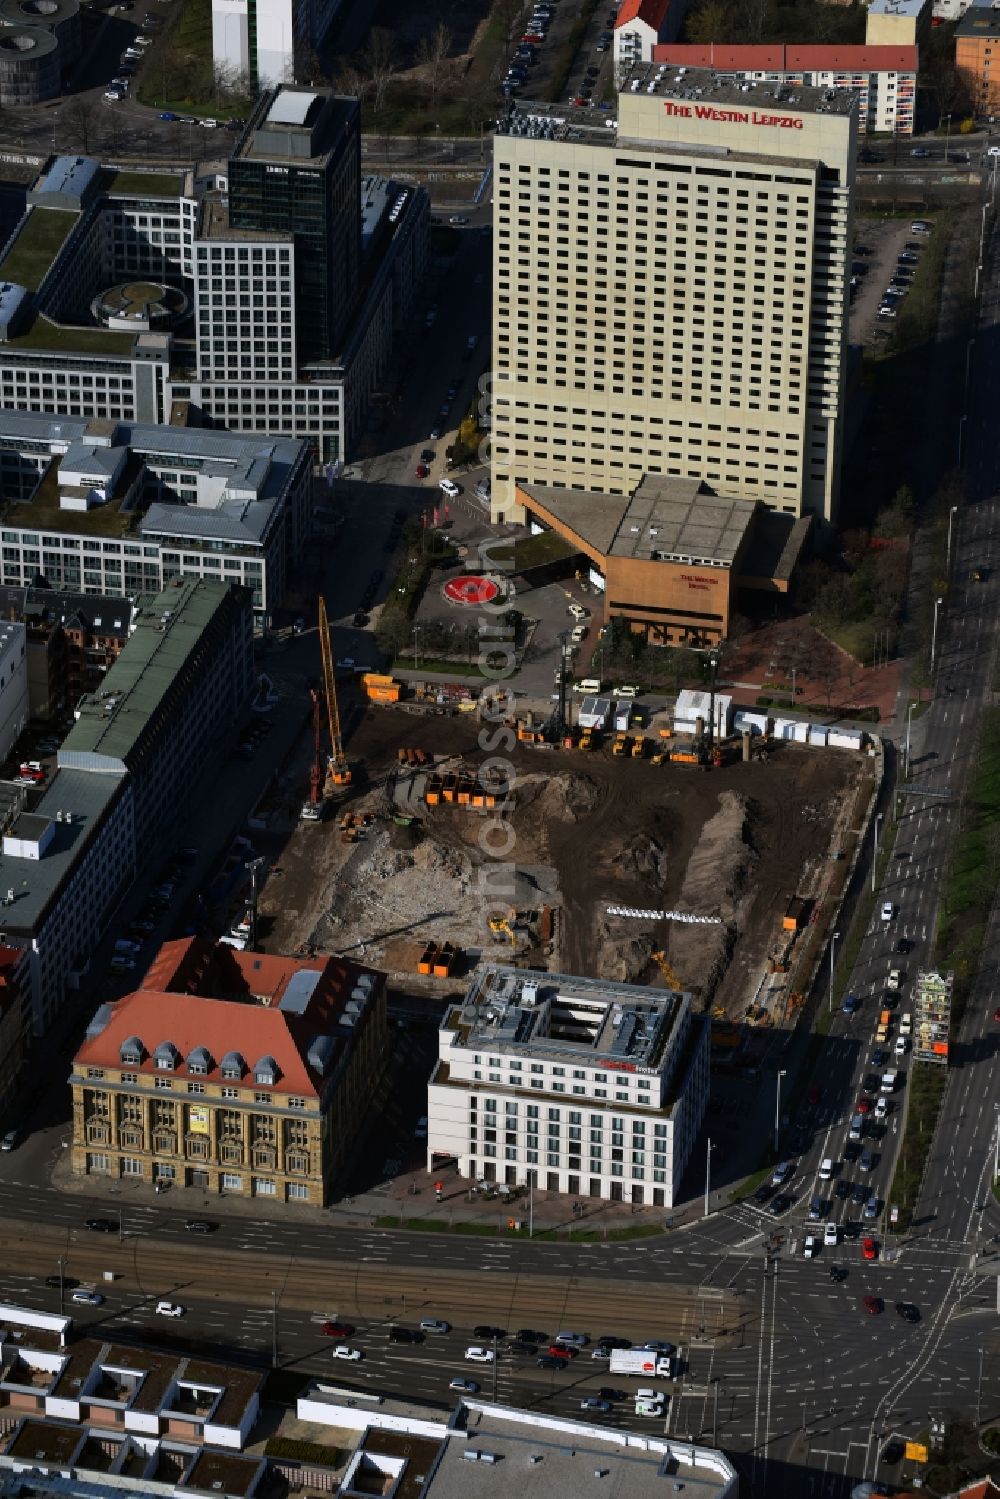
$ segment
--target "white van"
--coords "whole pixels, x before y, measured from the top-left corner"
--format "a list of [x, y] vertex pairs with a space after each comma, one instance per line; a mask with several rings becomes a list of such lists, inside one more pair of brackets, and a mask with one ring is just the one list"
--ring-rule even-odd
[[595, 678], [586, 678], [576, 681], [572, 690], [588, 695], [595, 695], [599, 693], [601, 689], [601, 683], [599, 679]]
[[880, 1093], [888, 1095], [894, 1093], [896, 1086], [898, 1077], [898, 1073], [896, 1069], [891, 1069], [883, 1073], [880, 1084]]
[[903, 1035], [898, 1035], [894, 1047], [894, 1053], [897, 1058], [904, 1057], [908, 1051], [909, 1043], [908, 1038]]
[[833, 1162], [831, 1157], [823, 1159], [819, 1168], [819, 1179], [823, 1181], [828, 1181], [832, 1179], [833, 1173]]

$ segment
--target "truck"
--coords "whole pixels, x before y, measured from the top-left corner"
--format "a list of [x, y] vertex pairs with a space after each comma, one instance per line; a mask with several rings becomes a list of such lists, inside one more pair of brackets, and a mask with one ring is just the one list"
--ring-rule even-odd
[[674, 1371], [674, 1364], [671, 1357], [650, 1349], [632, 1348], [630, 1349], [612, 1349], [610, 1361], [610, 1372], [635, 1376], [657, 1376], [672, 1379]]

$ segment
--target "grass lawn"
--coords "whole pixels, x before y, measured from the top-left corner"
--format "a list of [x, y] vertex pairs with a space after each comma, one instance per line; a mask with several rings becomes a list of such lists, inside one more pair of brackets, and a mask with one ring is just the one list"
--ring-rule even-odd
[[118, 171], [110, 175], [106, 190], [112, 194], [116, 193], [130, 196], [159, 195], [177, 197], [183, 189], [183, 177], [176, 173]]
[[459, 661], [437, 658], [426, 658], [418, 654], [416, 663], [412, 653], [400, 655], [393, 663], [391, 670], [395, 672], [404, 671], [415, 671], [454, 676], [473, 676], [482, 675], [478, 663], [469, 664], [466, 660]]
[[977, 961], [1000, 870], [1000, 853], [995, 832], [1000, 824], [1000, 709], [994, 708], [984, 712], [972, 779], [966, 802], [964, 818], [947, 879], [937, 942], [939, 965], [955, 969], [957, 981], [970, 980]]
[[554, 531], [548, 530], [536, 535], [518, 539], [514, 545], [513, 552], [514, 570], [518, 572], [576, 555], [580, 549]]
[[37, 289], [79, 217], [77, 213], [68, 210], [33, 207], [23, 228], [0, 265], [0, 271], [4, 279], [21, 285], [32, 291]]
[[17, 349], [37, 349], [77, 351], [83, 353], [118, 354], [124, 357], [130, 353], [134, 334], [93, 327], [63, 326], [51, 322], [37, 314], [30, 326], [10, 340], [11, 346]]

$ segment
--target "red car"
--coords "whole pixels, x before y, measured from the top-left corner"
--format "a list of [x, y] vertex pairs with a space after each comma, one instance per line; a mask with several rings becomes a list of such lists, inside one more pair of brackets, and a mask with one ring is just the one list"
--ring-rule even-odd
[[996, 1022], [1000, 1023], [1000, 1006], [994, 1012], [993, 1018], [995, 1023]]
[[866, 1094], [862, 1094], [857, 1101], [857, 1112], [862, 1115], [867, 1115], [871, 1113], [873, 1106], [873, 1102], [872, 1097]]
[[418, 478], [422, 479], [428, 477], [429, 473], [429, 466], [421, 461], [416, 467], [415, 473]]
[[807, 1099], [810, 1106], [816, 1106], [821, 1102], [823, 1095], [823, 1090], [820, 1085], [815, 1083], [810, 1086], [807, 1096]]
[[543, 38], [536, 34], [532, 33], [525, 33], [521, 39], [521, 43], [534, 46], [541, 46]]
[[348, 1338], [352, 1336], [355, 1330], [353, 1325], [337, 1322], [327, 1321], [322, 1324], [322, 1329], [323, 1334], [329, 1337], [344, 1338]]
[[879, 1315], [883, 1310], [883, 1303], [881, 1298], [873, 1295], [867, 1295], [863, 1297], [863, 1304], [866, 1311], [869, 1315]]
[[878, 1251], [876, 1241], [870, 1237], [865, 1237], [862, 1243], [862, 1249], [864, 1260], [873, 1261], [877, 1259]]
[[548, 1355], [566, 1360], [576, 1358], [578, 1351], [575, 1347], [559, 1344], [552, 1344], [547, 1350]]

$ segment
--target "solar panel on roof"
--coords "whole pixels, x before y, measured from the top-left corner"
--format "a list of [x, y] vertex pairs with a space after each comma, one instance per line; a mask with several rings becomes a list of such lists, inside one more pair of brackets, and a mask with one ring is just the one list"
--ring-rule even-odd
[[304, 125], [312, 108], [319, 96], [315, 93], [282, 90], [273, 103], [266, 117], [268, 123], [292, 125]]

